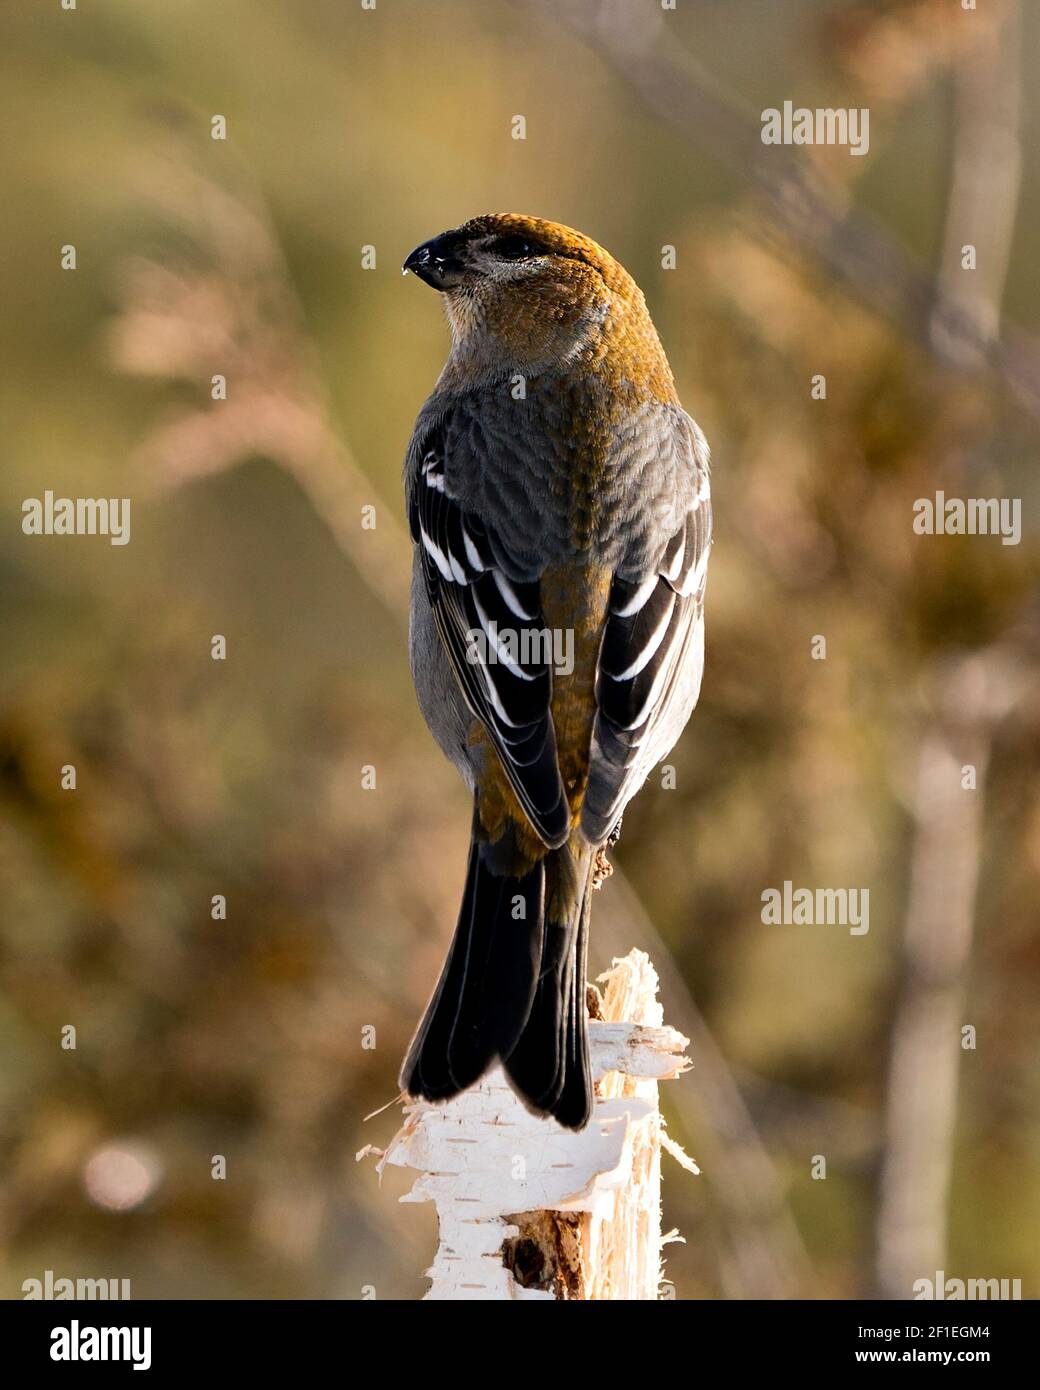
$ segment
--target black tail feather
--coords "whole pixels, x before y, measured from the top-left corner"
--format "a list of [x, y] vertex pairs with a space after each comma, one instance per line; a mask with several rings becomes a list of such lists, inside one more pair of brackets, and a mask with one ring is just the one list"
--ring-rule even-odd
[[[475, 840], [471, 846], [464, 894], [455, 934], [438, 986], [412, 1043], [402, 1071], [402, 1085], [408, 1092], [434, 1100], [449, 1098], [478, 1080], [501, 1050], [510, 1050], [520, 1035], [530, 1011], [541, 954], [541, 928], [545, 870], [540, 863], [522, 877], [501, 876], [490, 871], [485, 861], [484, 847]], [[518, 896], [526, 900], [526, 920], [513, 920], [514, 902]]]
[[553, 906], [549, 910], [541, 972], [529, 1020], [515, 1048], [504, 1058], [505, 1071], [518, 1091], [534, 1108], [554, 1115], [560, 1124], [581, 1130], [591, 1114], [592, 1086], [587, 1040], [586, 983], [588, 925], [591, 903], [590, 861], [585, 857], [562, 865], [559, 860], [550, 864], [549, 874], [571, 880], [568, 891], [548, 894], [550, 903], [571, 906], [567, 921], [552, 921]]
[[[526, 1105], [536, 1113], [551, 1114], [568, 1127], [583, 1129], [592, 1108], [586, 1022], [585, 979], [591, 855], [574, 856], [568, 847], [550, 852], [527, 872], [514, 876], [497, 872], [490, 848], [473, 837], [465, 889], [453, 943], [436, 990], [410, 1048], [400, 1079], [406, 1092], [433, 1100], [447, 1099], [477, 1081], [495, 1060], [502, 1057], [508, 1077]], [[517, 917], [517, 899], [524, 899], [524, 913]]]
[[546, 922], [542, 964], [530, 1015], [524, 1030], [504, 1061], [505, 1071], [516, 1088], [533, 1106], [551, 1112], [563, 1089], [565, 1070], [571, 987], [569, 978], [573, 973], [572, 933], [567, 924]]
[[579, 917], [577, 939], [573, 957], [572, 978], [567, 1024], [566, 1047], [562, 1089], [553, 1106], [553, 1112], [560, 1124], [570, 1128], [583, 1129], [587, 1123], [592, 1111], [593, 1089], [587, 1030], [586, 988], [588, 931], [592, 889], [590, 881], [585, 890]]

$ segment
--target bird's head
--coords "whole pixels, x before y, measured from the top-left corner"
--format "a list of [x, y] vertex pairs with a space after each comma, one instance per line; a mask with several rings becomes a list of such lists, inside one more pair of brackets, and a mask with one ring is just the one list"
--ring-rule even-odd
[[660, 351], [641, 291], [621, 265], [592, 239], [562, 224], [513, 213], [479, 216], [418, 246], [407, 258], [403, 267], [443, 294], [457, 356], [466, 360], [472, 370], [495, 370], [507, 365], [528, 371], [538, 371], [603, 357], [617, 336], [645, 338]]

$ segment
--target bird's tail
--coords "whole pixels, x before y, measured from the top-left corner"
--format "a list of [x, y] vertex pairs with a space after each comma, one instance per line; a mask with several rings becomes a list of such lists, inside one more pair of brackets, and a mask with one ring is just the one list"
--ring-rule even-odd
[[535, 1113], [552, 1115], [565, 1127], [583, 1129], [591, 1113], [592, 1093], [586, 1022], [586, 956], [594, 850], [585, 844], [549, 851], [535, 864], [513, 861], [504, 873], [501, 841], [491, 845], [473, 836], [461, 909], [451, 948], [439, 982], [405, 1060], [400, 1083], [409, 1094], [436, 1101], [449, 1098], [476, 1082], [498, 1057], [523, 1103]]

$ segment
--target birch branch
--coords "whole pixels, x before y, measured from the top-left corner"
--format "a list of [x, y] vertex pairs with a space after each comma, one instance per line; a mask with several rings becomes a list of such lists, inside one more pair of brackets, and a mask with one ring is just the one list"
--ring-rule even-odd
[[[422, 1174], [402, 1201], [434, 1201], [438, 1214], [440, 1241], [426, 1298], [434, 1300], [657, 1300], [661, 1295], [661, 1154], [663, 1125], [658, 1106], [658, 1082], [680, 1076], [691, 1064], [683, 1053], [689, 1040], [663, 1023], [655, 969], [642, 951], [634, 950], [603, 976], [602, 1017], [588, 1023], [597, 1099], [589, 1126], [579, 1134], [527, 1113], [497, 1068], [477, 1085], [446, 1104], [409, 1103], [404, 1124], [379, 1163], [417, 1169]], [[692, 1172], [698, 1170], [679, 1150], [677, 1155]], [[670, 1153], [679, 1149], [665, 1138]]]

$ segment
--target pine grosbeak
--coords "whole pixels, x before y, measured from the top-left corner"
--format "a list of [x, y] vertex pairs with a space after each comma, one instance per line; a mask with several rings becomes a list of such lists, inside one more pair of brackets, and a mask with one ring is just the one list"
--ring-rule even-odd
[[[707, 443], [678, 400], [669, 366], [639, 289], [625, 270], [591, 238], [552, 222], [509, 213], [478, 217], [417, 247], [403, 265], [442, 294], [453, 338], [447, 362], [417, 421], [406, 459], [406, 497], [414, 548], [410, 656], [420, 707], [437, 742], [462, 773], [474, 796], [472, 839], [462, 907], [449, 956], [404, 1064], [401, 1086], [412, 1095], [445, 1100], [478, 1080], [497, 1057], [527, 1108], [580, 1130], [590, 1117], [592, 1097], [586, 1022], [586, 954], [591, 891], [602, 872], [602, 850], [616, 831], [626, 804], [673, 746], [697, 702], [703, 665], [703, 600], [711, 532]], [[554, 664], [546, 633], [573, 642], [573, 662]]]

